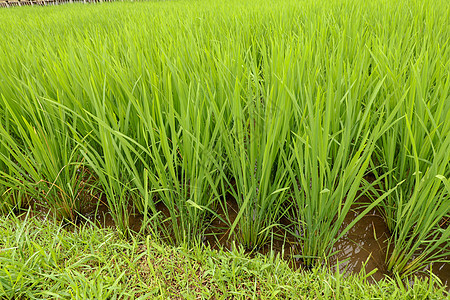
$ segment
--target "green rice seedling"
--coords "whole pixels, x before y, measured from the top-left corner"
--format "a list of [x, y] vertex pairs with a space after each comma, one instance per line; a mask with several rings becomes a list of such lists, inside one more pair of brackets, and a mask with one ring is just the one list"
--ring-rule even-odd
[[98, 179], [98, 191], [100, 194], [100, 198], [105, 195], [108, 206], [117, 229], [124, 235], [128, 235], [129, 231], [129, 218], [130, 214], [129, 207], [136, 195], [127, 177], [126, 169], [121, 159], [121, 155], [123, 155], [122, 146], [119, 139], [115, 136], [115, 132], [119, 129], [114, 113], [108, 109], [110, 107], [107, 103], [105, 82], [101, 91], [97, 90], [94, 84], [91, 87], [91, 92], [90, 97], [96, 111], [95, 114], [87, 113], [89, 119], [85, 119], [87, 126], [91, 126], [92, 138], [90, 144], [79, 144], [82, 148], [81, 152], [89, 166], [95, 173]]
[[[429, 122], [415, 111], [420, 109], [420, 103], [416, 103], [414, 110], [407, 112], [401, 122], [397, 123], [381, 139], [383, 149], [378, 160], [386, 164], [382, 185], [385, 190], [395, 185], [397, 189], [382, 202], [387, 224], [392, 233], [392, 237], [389, 243], [388, 269], [403, 278], [423, 268], [430, 263], [439, 261], [449, 254], [445, 249], [448, 244], [449, 230], [438, 226], [439, 222], [449, 213], [450, 197], [447, 188], [449, 173], [449, 134], [440, 130], [449, 126], [442, 124], [437, 129]], [[374, 172], [378, 176], [383, 176], [378, 172]], [[435, 113], [429, 116], [438, 117]]]
[[[303, 49], [292, 55], [296, 58], [289, 66], [287, 78], [295, 78], [294, 83], [285, 84], [293, 103], [294, 116], [291, 129], [293, 135], [286, 161], [286, 167], [289, 171], [291, 194], [294, 212], [291, 218], [295, 225], [293, 232], [299, 239], [302, 260], [308, 268], [316, 265], [332, 254], [333, 245], [361, 218], [372, 208], [379, 204], [382, 198], [376, 199], [348, 226], [341, 228], [345, 217], [364, 191], [364, 177], [369, 170], [370, 160], [378, 139], [392, 124], [398, 121], [396, 114], [391, 114], [378, 105], [383, 96], [379, 94], [384, 84], [383, 77], [371, 75], [365, 72], [371, 62], [369, 52], [360, 45], [371, 44], [370, 35], [354, 31], [354, 26], [364, 26], [360, 19], [365, 10], [353, 10], [351, 15], [338, 21], [333, 18], [334, 14], [328, 11], [331, 17], [324, 12], [306, 24], [298, 23], [303, 29], [298, 36], [296, 42], [303, 45]], [[382, 122], [379, 117], [386, 114], [386, 119]], [[394, 189], [386, 190], [386, 194], [392, 193]], [[393, 107], [394, 111], [401, 107]]]
[[[316, 99], [310, 95], [306, 95], [307, 103], [305, 108], [304, 119], [300, 120], [300, 125], [292, 144], [292, 154], [290, 172], [294, 190], [294, 205], [296, 210], [297, 226], [296, 233], [300, 241], [301, 251], [301, 257], [307, 266], [314, 266], [318, 260], [328, 257], [331, 253], [333, 244], [349, 230], [368, 210], [376, 205], [379, 200], [373, 203], [350, 224], [342, 230], [339, 230], [345, 217], [356, 200], [369, 164], [370, 158], [375, 146], [376, 137], [384, 130], [380, 122], [372, 131], [368, 130], [367, 123], [367, 113], [355, 112], [354, 101], [346, 101], [341, 106], [340, 99], [332, 98], [328, 95], [319, 94]], [[336, 112], [336, 109], [343, 109], [348, 115], [336, 129], [331, 126], [331, 111]], [[380, 84], [374, 91], [368, 104], [370, 106], [377, 94]]]
[[[0, 187], [6, 209], [19, 205], [18, 198], [35, 198], [66, 218], [72, 219], [81, 208], [80, 193], [85, 177], [77, 170], [88, 170], [96, 175], [93, 184], [109, 207], [120, 232], [128, 232], [130, 208], [158, 221], [146, 222], [153, 233], [158, 227], [173, 233], [173, 243], [198, 241], [219, 203], [226, 209], [225, 196], [229, 191], [238, 203], [237, 217], [230, 225], [237, 239], [248, 249], [257, 248], [266, 242], [272, 230], [289, 207], [296, 210], [293, 216], [306, 263], [311, 266], [320, 258], [329, 256], [333, 243], [351, 227], [339, 231], [342, 220], [359, 195], [370, 188], [362, 186], [366, 172], [375, 172], [380, 191], [373, 189], [373, 206], [379, 203], [391, 232], [397, 232], [389, 249], [406, 247], [405, 253], [411, 253], [414, 246], [405, 232], [417, 226], [405, 221], [405, 214], [419, 216], [426, 211], [423, 195], [433, 195], [436, 219], [444, 212], [447, 196], [444, 185], [450, 174], [438, 164], [445, 164], [446, 138], [450, 131], [449, 112], [449, 53], [447, 25], [450, 11], [448, 1], [440, 0], [417, 3], [407, 0], [398, 2], [377, 0], [361, 5], [356, 1], [333, 0], [328, 2], [277, 0], [273, 2], [149, 2], [136, 7], [134, 3], [117, 3], [101, 6], [36, 8], [0, 11], [0, 157]], [[443, 230], [430, 223], [422, 228], [431, 240]], [[392, 257], [392, 269], [404, 259]], [[409, 272], [412, 268], [399, 267], [397, 272]], [[157, 214], [166, 208], [167, 215]]]
[[[185, 102], [176, 103], [174, 98], [170, 96], [161, 100], [155, 94], [152, 102], [141, 102], [134, 98], [130, 98], [137, 113], [143, 121], [139, 124], [145, 131], [148, 136], [141, 136], [139, 140], [134, 140], [117, 132], [115, 134], [123, 147], [124, 155], [120, 157], [127, 165], [127, 170], [133, 177], [141, 198], [135, 199], [135, 203], [144, 215], [151, 213], [156, 214], [156, 200], [167, 209], [168, 216], [161, 215], [159, 219], [161, 223], [157, 225], [174, 244], [191, 244], [200, 241], [213, 205], [219, 196], [218, 191], [219, 175], [217, 159], [214, 151], [218, 130], [213, 128], [205, 99], [197, 91], [187, 86]], [[173, 109], [176, 104], [180, 105], [184, 113], [180, 114]], [[137, 158], [135, 162], [131, 161], [133, 157]], [[167, 95], [172, 95], [170, 89]], [[140, 166], [144, 168], [141, 172]]]
[[[229, 79], [234, 86], [231, 97], [222, 107], [216, 106], [216, 114], [220, 113], [221, 109], [229, 113], [223, 118], [217, 120], [221, 133], [223, 147], [227, 160], [227, 177], [231, 194], [236, 201], [239, 209], [237, 216], [231, 226], [230, 231], [235, 233], [235, 237], [246, 249], [253, 250], [265, 244], [268, 240], [274, 227], [283, 214], [286, 194], [288, 189], [287, 171], [284, 165], [285, 146], [289, 138], [289, 133], [292, 110], [290, 99], [284, 89], [276, 87], [284, 78], [278, 79], [268, 78], [271, 74], [268, 69], [273, 61], [288, 64], [288, 60], [282, 61], [281, 56], [285, 53], [280, 49], [279, 57], [267, 57], [264, 64], [258, 61], [258, 55], [262, 56], [271, 55], [265, 42], [253, 44], [253, 50], [248, 52], [241, 60], [236, 62], [232, 74], [238, 74], [235, 78]], [[235, 184], [231, 184], [230, 178], [234, 180]]]
[[149, 119], [149, 137], [152, 147], [152, 151], [149, 155], [155, 165], [155, 173], [151, 173], [149, 177], [152, 189], [164, 205], [169, 211], [169, 227], [175, 243], [180, 244], [185, 243], [190, 244], [200, 241], [207, 224], [207, 217], [211, 214], [214, 204], [219, 197], [218, 187], [220, 178], [220, 157], [218, 158], [215, 150], [217, 137], [219, 133], [218, 129], [214, 128], [206, 101], [198, 92], [190, 88], [182, 99], [187, 99], [179, 102], [184, 113], [179, 114], [170, 108], [174, 104], [169, 97], [166, 101], [169, 106], [167, 110], [161, 109], [158, 98], [154, 107], [156, 116], [155, 120]]
[[[8, 113], [10, 120], [14, 127], [14, 131], [7, 132], [5, 127], [0, 128], [3, 137], [2, 146], [8, 150], [9, 155], [2, 155], [0, 159], [10, 172], [1, 171], [3, 184], [15, 196], [26, 195], [35, 199], [38, 205], [48, 206], [58, 217], [74, 221], [83, 204], [82, 192], [86, 187], [83, 182], [85, 174], [81, 172], [82, 168], [81, 156], [77, 153], [76, 144], [65, 124], [67, 116], [61, 110], [57, 116], [51, 107], [44, 106], [37, 98], [28, 99], [24, 97], [19, 105], [14, 105], [11, 100], [6, 102], [4, 95], [2, 105]], [[22, 104], [28, 108], [23, 109]]]
[[[189, 244], [200, 239], [213, 203], [218, 197], [217, 186], [221, 161], [216, 156], [215, 151], [218, 129], [213, 127], [212, 117], [208, 108], [206, 94], [202, 86], [189, 84], [188, 78], [182, 78], [192, 70], [183, 71], [184, 65], [177, 66], [168, 58], [160, 57], [161, 53], [143, 52], [146, 57], [145, 72], [132, 80], [133, 74], [128, 72], [128, 67], [111, 57], [104, 66], [98, 64], [95, 59], [89, 61], [91, 69], [97, 70], [96, 76], [104, 72], [104, 80], [101, 88], [96, 81], [85, 87], [93, 105], [93, 112], [79, 108], [87, 124], [86, 128], [91, 128], [93, 139], [84, 148], [86, 158], [97, 174], [115, 220], [124, 231], [127, 227], [125, 214], [129, 205], [133, 204], [146, 218], [157, 214], [157, 205], [169, 215], [160, 214], [158, 221], [150, 224], [152, 233], [159, 227], [176, 244], [185, 243]], [[126, 63], [139, 65], [142, 58], [138, 55]], [[167, 47], [166, 52], [176, 51], [176, 48]], [[128, 75], [131, 80], [123, 80]], [[165, 67], [161, 72], [161, 65]]]
[[[392, 236], [389, 242], [389, 252], [386, 259], [389, 271], [402, 278], [406, 277], [422, 269], [428, 264], [442, 260], [445, 256], [448, 243], [448, 231], [438, 226], [440, 221], [449, 213], [449, 196], [444, 184], [450, 176], [448, 141], [450, 122], [450, 82], [448, 57], [450, 52], [446, 44], [449, 35], [437, 29], [441, 26], [439, 21], [441, 12], [432, 9], [423, 17], [419, 17], [423, 12], [410, 16], [408, 22], [397, 22], [391, 25], [397, 29], [392, 37], [381, 36], [374, 45], [371, 55], [376, 66], [374, 72], [386, 77], [386, 100], [383, 104], [387, 112], [392, 112], [394, 106], [401, 108], [396, 112], [398, 121], [380, 138], [375, 156], [378, 167], [373, 171], [379, 179], [382, 191], [373, 193], [378, 196], [384, 191], [396, 187], [395, 191], [383, 200], [381, 207]], [[437, 34], [421, 36], [416, 34], [422, 32], [423, 18], [427, 20], [427, 29]], [[393, 44], [403, 44], [401, 48], [394, 47]], [[420, 36], [417, 40], [410, 36]]]
[[[13, 194], [9, 188], [2, 183], [0, 186], [0, 212], [6, 213], [10, 211], [12, 208], [21, 206], [21, 199], [19, 198], [13, 197], [14, 192]], [[2, 135], [0, 137], [0, 156], [6, 159], [10, 159], [10, 153], [8, 149], [5, 145], [6, 145], [6, 136]], [[5, 111], [1, 111], [0, 118], [0, 128], [4, 128], [4, 132], [9, 132], [9, 124], [7, 115]], [[2, 160], [0, 160], [0, 170], [4, 173], [10, 175], [10, 171], [7, 164]]]
[[450, 254], [446, 248], [449, 244], [450, 234], [450, 228], [439, 228], [439, 222], [449, 213], [450, 201], [450, 186], [448, 177], [443, 176], [450, 166], [450, 156], [447, 150], [450, 142], [450, 135], [442, 144], [442, 148], [437, 152], [431, 165], [424, 173], [420, 172], [417, 153], [413, 153], [416, 166], [413, 176], [414, 183], [412, 191], [400, 188], [399, 192], [395, 193], [396, 207], [392, 240], [390, 244], [390, 254], [388, 258], [388, 269], [394, 273], [400, 274], [401, 277], [405, 277], [423, 268], [430, 263], [440, 261]]
[[[64, 82], [67, 73], [56, 62], [63, 51], [43, 45], [49, 36], [45, 25], [40, 24], [34, 28], [42, 34], [43, 39], [35, 39], [31, 36], [23, 37], [29, 45], [18, 52], [11, 49], [15, 45], [7, 38], [2, 38], [5, 51], [1, 58], [0, 114], [4, 116], [4, 122], [0, 122], [2, 137], [1, 143], [4, 150], [0, 159], [7, 168], [2, 168], [2, 182], [7, 191], [51, 209], [58, 217], [74, 221], [90, 194], [88, 182], [90, 175], [84, 165], [82, 156], [78, 149], [76, 139], [84, 134], [76, 116], [69, 114], [61, 104], [64, 100], [68, 106], [66, 95], [72, 95], [72, 99], [83, 99], [82, 95], [77, 95], [74, 86]], [[61, 47], [67, 43], [63, 39], [56, 43]]]

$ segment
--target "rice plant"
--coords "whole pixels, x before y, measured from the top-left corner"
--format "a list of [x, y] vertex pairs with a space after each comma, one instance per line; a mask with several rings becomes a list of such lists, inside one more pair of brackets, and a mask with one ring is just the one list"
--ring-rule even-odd
[[7, 102], [3, 96], [2, 104], [5, 108], [12, 126], [10, 131], [1, 125], [0, 130], [2, 134], [2, 147], [8, 151], [0, 157], [5, 169], [1, 170], [3, 184], [6, 188], [5, 198], [14, 197], [19, 203], [24, 199], [29, 199], [33, 198], [38, 205], [48, 206], [58, 217], [74, 221], [77, 217], [83, 203], [83, 191], [89, 188], [83, 184], [86, 175], [83, 171], [83, 163], [70, 130], [64, 125], [68, 118], [63, 110], [53, 111], [53, 107], [43, 105], [44, 101], [40, 101], [39, 97], [22, 95], [22, 101], [28, 101], [26, 108], [11, 101], [13, 97]]
[[[62, 219], [75, 220], [88, 201], [107, 204], [117, 228], [124, 234], [129, 234], [129, 214], [137, 210], [144, 219], [141, 232], [164, 235], [174, 244], [195, 244], [202, 240], [211, 220], [224, 211], [230, 235], [250, 251], [260, 248], [288, 217], [293, 224], [287, 227], [298, 239], [300, 256], [308, 267], [317, 265], [332, 254], [333, 245], [369, 210], [376, 207], [382, 212], [391, 234], [387, 263], [389, 272], [405, 277], [445, 257], [449, 231], [441, 222], [449, 215], [450, 56], [449, 36], [450, 4], [445, 1], [377, 0], [362, 4], [358, 1], [327, 1], [242, 1], [114, 3], [100, 6], [27, 7], [0, 11], [0, 195], [2, 212], [34, 203], [46, 206]], [[372, 198], [363, 211], [348, 227], [342, 228], [343, 219], [364, 194]], [[236, 219], [227, 215], [227, 201], [237, 201]], [[375, 182], [368, 184], [367, 174], [375, 175]]]

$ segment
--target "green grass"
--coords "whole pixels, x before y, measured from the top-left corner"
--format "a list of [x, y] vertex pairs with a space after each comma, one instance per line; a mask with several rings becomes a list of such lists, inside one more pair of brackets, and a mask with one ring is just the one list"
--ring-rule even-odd
[[[450, 227], [441, 226], [442, 220], [450, 214], [450, 36], [449, 32], [450, 8], [448, 1], [376, 0], [369, 3], [354, 0], [311, 1], [276, 0], [272, 1], [170, 1], [135, 3], [106, 3], [88, 6], [77, 4], [54, 7], [29, 7], [0, 10], [0, 176], [1, 210], [6, 213], [32, 202], [48, 207], [59, 220], [75, 222], [88, 202], [104, 201], [109, 207], [117, 229], [124, 236], [131, 236], [129, 213], [137, 210], [144, 218], [141, 234], [157, 233], [174, 246], [194, 246], [203, 240], [211, 220], [227, 209], [226, 201], [232, 196], [238, 205], [237, 219], [221, 216], [228, 224], [231, 239], [247, 250], [258, 249], [267, 244], [284, 218], [294, 225], [287, 228], [297, 237], [300, 259], [310, 268], [319, 266], [332, 255], [333, 245], [357, 220], [341, 230], [345, 216], [354, 205], [366, 207], [359, 218], [376, 206], [382, 212], [390, 231], [389, 254], [386, 258], [388, 273], [403, 278], [449, 256]], [[363, 194], [371, 198], [371, 203], [359, 203]], [[368, 174], [375, 175], [375, 182], [368, 184]]]
[[87, 225], [77, 228], [70, 226], [63, 227], [49, 219], [43, 220], [31, 217], [22, 220], [12, 217], [7, 218], [1, 217], [0, 225], [0, 299], [7, 299], [166, 299], [351, 299], [391, 299], [395, 297], [399, 299], [443, 299], [447, 295], [442, 288], [436, 288], [434, 279], [426, 279], [416, 280], [413, 286], [398, 286], [396, 281], [385, 279], [375, 284], [368, 283], [365, 274], [353, 275], [348, 277], [319, 268], [307, 272], [290, 270], [287, 262], [274, 255], [251, 258], [238, 248], [231, 252], [221, 251], [213, 251], [207, 248], [168, 247], [149, 236], [136, 237], [126, 241], [116, 232], [110, 229], [101, 229]]

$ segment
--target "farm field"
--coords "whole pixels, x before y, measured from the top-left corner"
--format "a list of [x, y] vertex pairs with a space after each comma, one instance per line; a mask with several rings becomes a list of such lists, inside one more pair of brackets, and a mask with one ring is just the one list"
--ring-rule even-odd
[[104, 0], [106, 1], [100, 0], [0, 0], [0, 8], [5, 7], [10, 8], [8, 7], [23, 6], [33, 6], [38, 5], [42, 6], [51, 5], [56, 5], [72, 3], [78, 2], [87, 3], [108, 2], [112, 2], [109, 0]]
[[[279, 253], [294, 270], [311, 271], [326, 266], [355, 273], [364, 272], [371, 283], [390, 279], [405, 284], [432, 276], [437, 285], [450, 286], [450, 5], [449, 1], [377, 0], [366, 3], [354, 0], [311, 1], [179, 1], [106, 3], [87, 5], [78, 3], [49, 7], [19, 7], [0, 9], [0, 187], [0, 211], [7, 223], [28, 211], [45, 224], [48, 216], [69, 227], [95, 223], [101, 227], [112, 227], [120, 239], [156, 239], [167, 247], [190, 249], [214, 248], [220, 251], [241, 249], [250, 255]], [[0, 268], [0, 284], [5, 289], [13, 278]], [[0, 249], [7, 249], [7, 242], [0, 240]]]

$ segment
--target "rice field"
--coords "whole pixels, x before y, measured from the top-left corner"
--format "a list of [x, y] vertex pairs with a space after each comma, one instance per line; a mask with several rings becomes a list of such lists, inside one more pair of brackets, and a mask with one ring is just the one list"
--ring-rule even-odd
[[[28, 208], [48, 210], [62, 221], [83, 222], [88, 212], [106, 206], [117, 230], [127, 237], [135, 231], [160, 236], [173, 245], [196, 245], [205, 241], [220, 221], [228, 238], [250, 251], [260, 249], [277, 239], [282, 240], [289, 236], [295, 245], [295, 256], [306, 269], [323, 264], [334, 254], [334, 245], [368, 214], [376, 211], [388, 228], [384, 261], [386, 274], [405, 278], [438, 263], [448, 264], [450, 252], [450, 3], [446, 1], [391, 0], [357, 1], [232, 0], [228, 1], [171, 1], [136, 3], [75, 4], [53, 7], [28, 7], [0, 9], [0, 210], [5, 214]], [[137, 214], [141, 220], [138, 228], [133, 228], [130, 220]], [[350, 222], [344, 222], [353, 211], [358, 211]]]

